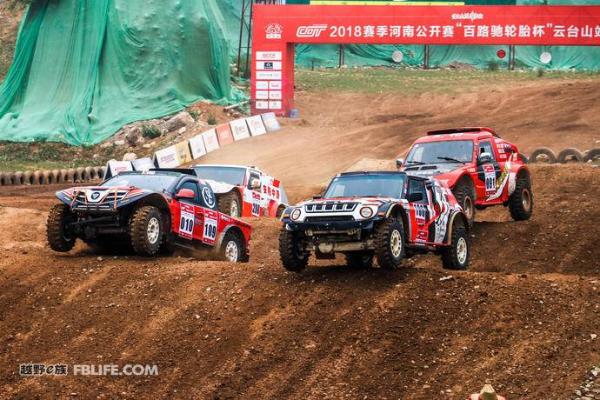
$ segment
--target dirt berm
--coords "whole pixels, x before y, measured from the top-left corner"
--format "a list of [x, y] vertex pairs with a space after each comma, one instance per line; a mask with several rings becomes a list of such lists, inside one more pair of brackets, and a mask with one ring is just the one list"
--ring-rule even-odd
[[[463, 399], [488, 381], [510, 399], [568, 399], [600, 356], [600, 305], [598, 291], [600, 284], [599, 208], [600, 176], [597, 167], [570, 165], [533, 167], [536, 207], [531, 221], [514, 223], [502, 207], [480, 213], [474, 231], [474, 251], [471, 270], [461, 273], [443, 271], [437, 256], [420, 256], [398, 271], [351, 270], [337, 263], [314, 263], [303, 275], [288, 273], [279, 264], [276, 239], [279, 223], [273, 220], [253, 220], [254, 234], [250, 264], [240, 264], [198, 261], [188, 256], [153, 259], [93, 254], [81, 244], [69, 255], [56, 254], [47, 249], [44, 238], [46, 212], [56, 187], [3, 188], [0, 198], [0, 398], [236, 398]], [[389, 98], [382, 103], [384, 112], [395, 110], [395, 122], [374, 122], [363, 112], [366, 103], [377, 101], [378, 97], [338, 95], [327, 109], [316, 110], [312, 94], [300, 95], [300, 108], [305, 111], [304, 122], [287, 125], [282, 132], [238, 143], [208, 157], [207, 162], [253, 162], [282, 179], [294, 201], [314, 194], [329, 176], [366, 158], [393, 159], [424, 128], [458, 124], [455, 117], [432, 122], [411, 112], [435, 115], [437, 106], [417, 99], [413, 105]], [[20, 362], [79, 364], [158, 364], [159, 375], [150, 377], [19, 377]], [[463, 124], [493, 125], [499, 128], [527, 118], [513, 113], [501, 122], [505, 100], [499, 99], [492, 118], [482, 111]], [[555, 130], [541, 137], [506, 128], [507, 138], [530, 145], [547, 144], [548, 137], [562, 138]], [[471, 94], [452, 100], [455, 108], [447, 106], [445, 113], [452, 116], [474, 101]], [[565, 108], [578, 92], [566, 85], [555, 90], [568, 92]], [[594, 142], [594, 135], [582, 136], [582, 148]], [[533, 97], [535, 88], [514, 88]], [[355, 113], [342, 110], [342, 102]]]

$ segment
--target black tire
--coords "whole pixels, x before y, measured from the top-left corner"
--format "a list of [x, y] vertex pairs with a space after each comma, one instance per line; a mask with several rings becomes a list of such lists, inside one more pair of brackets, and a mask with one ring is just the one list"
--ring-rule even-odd
[[[470, 240], [466, 229], [461, 222], [459, 225], [453, 227], [450, 246], [443, 248], [441, 256], [443, 268], [453, 270], [466, 270], [468, 267], [470, 255]], [[458, 224], [459, 220], [454, 222]]]
[[527, 220], [531, 217], [534, 203], [533, 200], [533, 194], [531, 188], [531, 183], [528, 177], [522, 174], [517, 177], [517, 180], [515, 190], [509, 198], [508, 205], [511, 216], [515, 221]]
[[223, 213], [229, 215], [233, 217], [240, 217], [242, 214], [242, 202], [240, 196], [235, 190], [228, 193], [224, 194], [218, 196], [218, 210]]
[[588, 150], [585, 154], [584, 161], [587, 162], [596, 162], [600, 161], [600, 148], [593, 148], [595, 149]]
[[542, 148], [535, 149], [531, 154], [529, 158], [530, 162], [535, 163], [543, 162], [548, 163], [557, 163], [557, 158], [554, 152], [550, 148], [544, 147], [540, 147]]
[[74, 222], [75, 217], [68, 206], [64, 204], [56, 204], [51, 209], [47, 221], [47, 240], [51, 249], [58, 252], [69, 252], [74, 246], [76, 241], [76, 237], [70, 233], [66, 226], [70, 222]]
[[372, 267], [374, 258], [374, 254], [370, 252], [365, 252], [362, 251], [358, 252], [345, 253], [346, 263], [349, 267], [359, 269], [366, 269]]
[[144, 206], [135, 210], [129, 222], [129, 233], [132, 246], [135, 253], [141, 256], [153, 256], [157, 255], [163, 242], [164, 231], [163, 216], [158, 208], [151, 206]]
[[237, 232], [229, 230], [225, 235], [219, 250], [219, 259], [223, 261], [231, 262], [235, 263], [240, 262], [247, 262], [248, 260], [246, 248], [245, 243], [242, 237]]
[[[379, 266], [384, 269], [395, 269], [399, 267], [404, 257], [406, 244], [404, 228], [401, 220], [391, 218], [380, 223], [375, 232], [375, 253]], [[399, 239], [399, 243], [395, 242]]]
[[573, 148], [568, 148], [566, 149], [561, 151], [558, 156], [558, 161], [561, 163], [566, 163], [571, 161], [578, 162], [583, 162], [584, 157], [582, 153], [577, 149]]
[[300, 239], [298, 233], [287, 231], [285, 227], [283, 227], [279, 236], [279, 248], [281, 261], [284, 268], [293, 272], [300, 272], [306, 268], [308, 263], [309, 255], [305, 248], [305, 244], [302, 239]]
[[475, 220], [476, 208], [475, 206], [476, 194], [474, 185], [471, 179], [467, 178], [462, 178], [455, 186], [452, 191], [457, 201], [462, 208], [469, 221], [469, 225], [472, 226]]

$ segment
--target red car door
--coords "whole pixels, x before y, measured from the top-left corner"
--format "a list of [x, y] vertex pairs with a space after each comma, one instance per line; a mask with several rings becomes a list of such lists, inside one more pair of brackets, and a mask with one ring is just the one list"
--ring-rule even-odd
[[[477, 204], [493, 204], [501, 201], [497, 199], [492, 200], [498, 189], [497, 183], [501, 173], [500, 165], [497, 160], [497, 154], [494, 145], [490, 139], [487, 139], [477, 142], [477, 157], [476, 161], [477, 165], [473, 178], [477, 194]], [[481, 157], [484, 153], [491, 155], [489, 159], [482, 162]]]

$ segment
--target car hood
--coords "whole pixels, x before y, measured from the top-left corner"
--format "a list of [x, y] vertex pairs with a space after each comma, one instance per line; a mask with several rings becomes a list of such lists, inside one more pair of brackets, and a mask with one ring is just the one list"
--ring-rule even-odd
[[83, 187], [76, 187], [57, 192], [57, 197], [60, 199], [71, 199], [93, 204], [96, 203], [101, 203], [105, 201], [110, 197], [109, 201], [120, 201], [126, 197], [130, 198], [138, 195], [151, 193], [151, 191], [134, 187], [113, 187], [91, 186], [85, 186]]
[[207, 183], [211, 188], [215, 194], [220, 194], [227, 193], [236, 188], [236, 186], [223, 182], [205, 179], [203, 181]]

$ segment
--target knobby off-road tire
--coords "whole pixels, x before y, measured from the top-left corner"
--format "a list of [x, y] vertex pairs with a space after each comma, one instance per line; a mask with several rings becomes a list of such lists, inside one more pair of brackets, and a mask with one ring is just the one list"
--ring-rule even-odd
[[287, 231], [284, 226], [280, 232], [279, 239], [279, 248], [281, 261], [284, 268], [290, 271], [296, 272], [300, 272], [307, 267], [309, 256], [310, 255], [305, 249], [302, 239], [294, 232]]
[[530, 180], [525, 176], [517, 176], [517, 180], [515, 190], [509, 198], [508, 205], [511, 216], [515, 221], [527, 220], [531, 217], [533, 209], [533, 193], [532, 193]]
[[228, 231], [225, 235], [219, 251], [219, 259], [223, 261], [234, 262], [234, 263], [241, 262], [247, 262], [248, 260], [247, 253], [244, 241], [242, 237], [238, 233], [233, 231]]
[[136, 254], [143, 256], [154, 256], [158, 253], [163, 242], [164, 231], [163, 230], [163, 216], [158, 208], [151, 206], [143, 206], [134, 211], [129, 223], [129, 233], [132, 246]]
[[361, 252], [351, 252], [345, 254], [346, 263], [349, 267], [357, 269], [364, 269], [372, 267], [373, 263], [374, 257], [373, 253], [369, 252], [365, 252], [359, 251]]
[[391, 218], [380, 223], [375, 232], [375, 253], [379, 266], [384, 269], [395, 269], [399, 267], [404, 257], [406, 244], [404, 228], [401, 220]]
[[453, 227], [450, 246], [443, 249], [441, 253], [442, 264], [445, 269], [458, 270], [466, 270], [468, 267], [470, 255], [470, 240], [466, 229], [461, 222], [459, 225]]
[[228, 193], [224, 194], [218, 196], [218, 208], [220, 212], [224, 213], [233, 217], [240, 217], [242, 213], [242, 204], [241, 199], [238, 193], [235, 190]]
[[470, 227], [474, 223], [476, 211], [475, 202], [476, 197], [474, 184], [470, 179], [464, 178], [457, 183], [452, 191], [456, 199], [459, 204], [463, 209], [463, 211], [467, 217]]
[[66, 226], [70, 222], [74, 222], [74, 216], [67, 205], [63, 204], [57, 204], [51, 208], [47, 221], [47, 240], [52, 250], [59, 252], [69, 252], [74, 246], [77, 238], [71, 235]]

